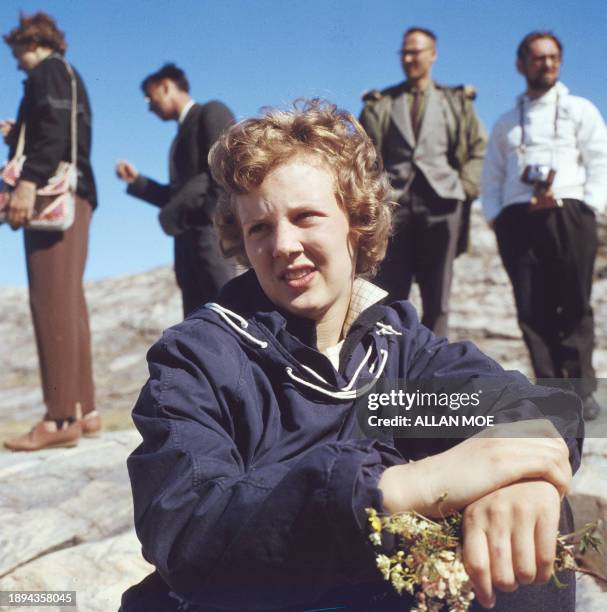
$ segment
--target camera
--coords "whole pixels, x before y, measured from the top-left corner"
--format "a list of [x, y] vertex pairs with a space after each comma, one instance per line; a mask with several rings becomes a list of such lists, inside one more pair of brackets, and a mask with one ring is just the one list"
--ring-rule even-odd
[[541, 189], [546, 190], [553, 184], [556, 173], [555, 169], [547, 165], [541, 164], [530, 164], [525, 167], [520, 180], [525, 183]]
[[531, 199], [530, 211], [537, 211], [555, 208], [562, 206], [562, 200], [555, 198], [551, 190], [556, 174], [556, 170], [550, 166], [541, 164], [530, 164], [525, 167], [521, 177], [521, 181], [533, 187], [533, 195]]

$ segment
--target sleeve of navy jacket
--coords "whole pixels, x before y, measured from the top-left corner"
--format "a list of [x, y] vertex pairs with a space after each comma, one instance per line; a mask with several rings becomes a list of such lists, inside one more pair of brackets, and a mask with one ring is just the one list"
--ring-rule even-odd
[[[395, 306], [403, 310], [399, 318], [405, 321], [406, 334], [412, 337], [409, 362], [406, 379], [431, 382], [433, 391], [481, 391], [483, 401], [473, 413], [493, 416], [495, 424], [537, 419], [548, 419], [563, 438], [569, 450], [569, 458], [574, 474], [580, 466], [584, 432], [580, 399], [565, 387], [550, 387], [531, 384], [524, 375], [516, 371], [505, 371], [499, 364], [479, 350], [473, 343], [466, 341], [449, 343], [446, 338], [436, 336], [420, 323], [412, 306], [404, 301]], [[396, 441], [397, 448], [406, 457], [415, 459], [442, 451], [462, 441], [461, 439], [407, 439], [405, 448], [402, 439]], [[416, 452], [421, 445], [422, 453]]]
[[169, 330], [149, 352], [150, 375], [132, 414], [144, 441], [127, 461], [133, 489], [136, 528], [146, 559], [154, 564], [171, 589], [191, 601], [237, 608], [256, 606], [267, 609], [299, 601], [313, 601], [332, 586], [378, 579], [372, 551], [364, 535], [365, 506], [382, 507], [376, 484], [382, 469], [401, 460], [393, 449], [370, 440], [331, 441], [314, 445], [278, 463], [259, 454], [250, 441], [258, 441], [273, 426], [261, 405], [255, 406], [256, 415], [250, 413], [255, 391], [250, 384], [250, 363], [242, 352], [231, 349], [229, 339], [179, 333]]
[[[146, 559], [154, 564], [171, 589], [187, 600], [222, 609], [271, 609], [318, 600], [332, 588], [379, 580], [372, 549], [365, 536], [365, 507], [381, 508], [381, 496], [376, 484], [384, 468], [415, 457], [399, 444], [400, 455], [391, 445], [356, 436], [324, 435], [321, 427], [291, 427], [280, 399], [285, 380], [271, 370], [272, 365], [253, 357], [227, 332], [218, 333], [218, 325], [190, 318], [166, 334], [149, 352], [150, 375], [132, 414], [144, 441], [127, 461], [134, 496], [136, 528]], [[411, 314], [401, 313], [390, 322], [404, 331], [392, 341], [400, 343], [393, 353], [395, 368], [403, 377], [439, 379], [485, 377], [497, 381], [489, 409], [508, 421], [548, 416], [560, 430], [557, 414], [550, 413], [554, 399], [569, 393], [532, 386], [522, 375], [507, 373], [470, 343], [447, 344], [415, 321], [401, 325]], [[568, 441], [574, 469], [580, 458], [574, 435]], [[339, 406], [325, 406], [306, 404], [305, 418], [315, 410], [339, 410]]]

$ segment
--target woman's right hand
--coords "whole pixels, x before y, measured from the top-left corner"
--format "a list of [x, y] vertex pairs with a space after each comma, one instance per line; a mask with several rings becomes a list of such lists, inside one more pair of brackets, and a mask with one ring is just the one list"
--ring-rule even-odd
[[35, 204], [37, 187], [35, 183], [20, 179], [10, 197], [7, 218], [9, 225], [14, 229], [27, 226], [33, 215]]
[[15, 120], [11, 119], [5, 120], [0, 120], [0, 135], [1, 133], [5, 143], [8, 144], [8, 136], [15, 124]]
[[519, 585], [540, 584], [547, 582], [553, 573], [561, 502], [558, 491], [550, 484], [544, 481], [523, 481], [500, 489], [474, 502], [465, 509], [463, 519], [463, 558], [466, 569], [473, 583], [477, 601], [486, 608], [495, 606], [495, 588], [507, 592], [515, 591]]
[[572, 476], [567, 446], [554, 427], [547, 419], [537, 419], [497, 425], [461, 442], [448, 450], [415, 462], [391, 467], [385, 470], [379, 481], [379, 487], [383, 494], [385, 510], [390, 513], [413, 510], [429, 517], [437, 517], [463, 509], [473, 502], [501, 488], [525, 479], [543, 479], [555, 486], [561, 496], [567, 492]]

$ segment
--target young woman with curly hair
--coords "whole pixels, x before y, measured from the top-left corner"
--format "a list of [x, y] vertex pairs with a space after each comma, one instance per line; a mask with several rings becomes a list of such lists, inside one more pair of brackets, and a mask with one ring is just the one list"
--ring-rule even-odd
[[[206, 304], [165, 334], [149, 353], [150, 377], [132, 414], [144, 441], [127, 461], [134, 495], [136, 529], [146, 558], [158, 571], [124, 594], [121, 610], [291, 610], [348, 608], [366, 611], [408, 609], [415, 603], [409, 596], [398, 597], [380, 576], [366, 532], [365, 507], [384, 512], [415, 510], [432, 518], [453, 510], [465, 511], [465, 557], [480, 603], [488, 607], [496, 602], [496, 590], [514, 590], [518, 584], [546, 583], [551, 573], [561, 500], [580, 455], [575, 439], [563, 440], [541, 409], [550, 403], [576, 401], [558, 390], [533, 387], [518, 373], [508, 373], [469, 343], [450, 343], [422, 326], [408, 302], [384, 303], [386, 293], [366, 280], [384, 254], [390, 226], [389, 190], [375, 149], [351, 114], [314, 100], [289, 111], [271, 111], [231, 127], [210, 151], [213, 175], [229, 194], [216, 218], [225, 252], [236, 256], [251, 269], [225, 286], [216, 303]], [[413, 440], [366, 429], [365, 393], [390, 381], [427, 379], [444, 386], [458, 378], [460, 391], [474, 385], [482, 376], [494, 390], [479, 410], [505, 423], [486, 436], [458, 440]], [[497, 596], [499, 609], [534, 610], [540, 600], [551, 610], [572, 610], [573, 583], [565, 596], [553, 586], [543, 585]], [[527, 438], [515, 436], [523, 431], [520, 419], [525, 419]]]

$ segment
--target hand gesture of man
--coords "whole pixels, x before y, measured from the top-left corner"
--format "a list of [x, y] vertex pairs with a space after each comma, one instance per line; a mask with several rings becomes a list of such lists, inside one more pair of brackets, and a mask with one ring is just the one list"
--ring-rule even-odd
[[133, 183], [139, 175], [139, 173], [135, 167], [129, 162], [125, 160], [119, 160], [116, 165], [115, 169], [117, 177], [128, 184]]

